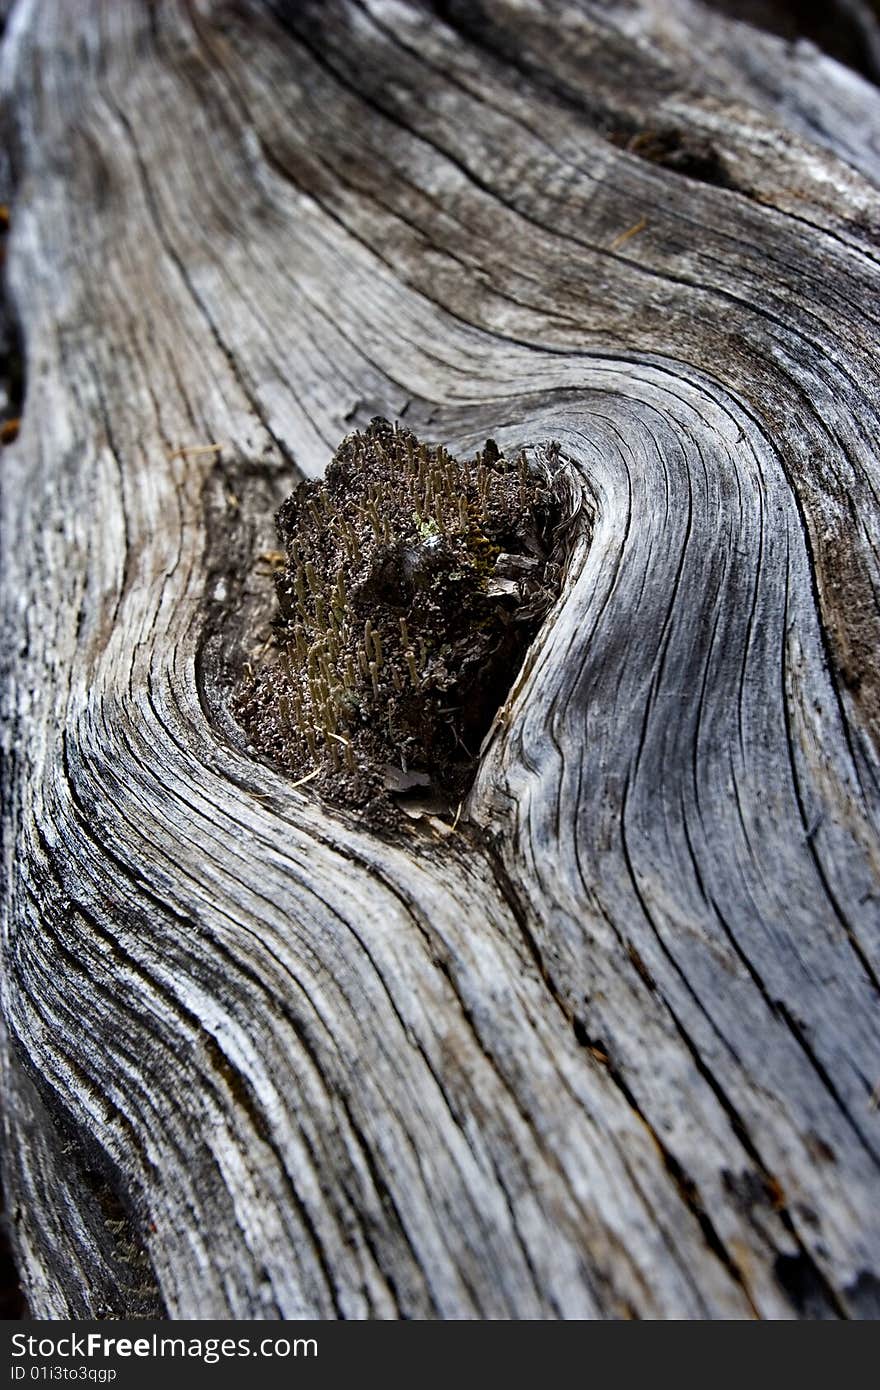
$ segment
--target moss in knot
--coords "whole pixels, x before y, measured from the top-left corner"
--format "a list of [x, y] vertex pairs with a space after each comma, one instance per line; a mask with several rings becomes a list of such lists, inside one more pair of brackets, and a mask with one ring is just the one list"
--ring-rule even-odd
[[480, 743], [511, 684], [527, 646], [559, 589], [560, 573], [553, 546], [561, 517], [551, 449], [549, 466], [530, 466], [523, 455], [509, 461], [491, 440], [471, 461], [457, 462], [442, 446], [423, 445], [407, 429], [376, 418], [363, 433], [352, 433], [342, 443], [322, 482], [302, 482], [275, 518], [287, 561], [276, 577], [279, 604], [274, 647], [266, 664], [249, 676], [238, 697], [238, 711], [256, 747], [299, 777], [315, 774], [314, 782], [329, 798], [360, 806], [386, 793], [418, 786], [458, 798], [472, 777]]

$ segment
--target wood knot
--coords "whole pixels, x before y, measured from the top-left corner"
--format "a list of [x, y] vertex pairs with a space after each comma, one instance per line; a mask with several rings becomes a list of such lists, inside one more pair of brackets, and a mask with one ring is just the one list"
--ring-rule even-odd
[[275, 574], [278, 600], [274, 648], [243, 683], [236, 708], [256, 747], [301, 779], [307, 778], [330, 799], [360, 807], [387, 799], [387, 791], [419, 786], [459, 799], [473, 775], [480, 744], [516, 676], [523, 655], [560, 587], [557, 549], [564, 491], [557, 487], [558, 451], [545, 448], [540, 464], [522, 454], [508, 459], [491, 439], [472, 459], [459, 462], [441, 445], [427, 445], [401, 426], [378, 418], [343, 440], [322, 482], [302, 482], [275, 518], [285, 558]]

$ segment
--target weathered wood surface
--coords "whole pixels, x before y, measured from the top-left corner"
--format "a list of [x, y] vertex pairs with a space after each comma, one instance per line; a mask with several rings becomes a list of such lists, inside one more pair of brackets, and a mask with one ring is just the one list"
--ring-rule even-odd
[[[173, 1317], [871, 1316], [880, 1312], [880, 1074], [878, 318], [880, 307], [880, 93], [815, 47], [749, 28], [694, 0], [252, 3], [19, 0], [5, 30], [1, 73], [16, 181], [8, 267], [27, 357], [23, 432], [3, 456], [4, 662], [8, 670], [5, 820], [6, 1182], [30, 1308], [41, 1316], [158, 1311]], [[325, 808], [249, 753], [227, 710], [231, 685], [271, 610], [272, 511], [299, 476], [319, 474], [343, 433], [380, 412], [456, 449], [557, 439], [582, 476], [593, 524], [486, 753], [460, 829], [385, 840]]]

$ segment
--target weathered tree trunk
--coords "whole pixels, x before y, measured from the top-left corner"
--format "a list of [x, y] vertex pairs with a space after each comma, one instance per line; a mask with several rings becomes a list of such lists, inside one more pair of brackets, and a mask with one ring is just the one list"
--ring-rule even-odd
[[[831, 7], [860, 23], [868, 74], [695, 0], [179, 2], [19, 0], [4, 33], [2, 79], [16, 181], [7, 267], [27, 364], [22, 433], [2, 455], [7, 711], [5, 825], [5, 1184], [27, 1295], [34, 1314], [295, 1317], [871, 1316], [880, 1313], [880, 1015], [880, 554], [878, 377], [880, 117], [876, 27], [865, 5]], [[593, 520], [491, 739], [455, 833], [416, 820], [409, 831], [380, 837], [254, 756], [229, 711], [233, 688], [272, 611], [273, 511], [299, 477], [319, 475], [343, 434], [379, 413], [458, 450], [556, 440], [582, 476]]]

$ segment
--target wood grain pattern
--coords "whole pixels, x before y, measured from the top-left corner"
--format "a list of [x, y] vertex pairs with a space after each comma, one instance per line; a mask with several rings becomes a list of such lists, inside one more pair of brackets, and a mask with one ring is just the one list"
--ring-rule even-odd
[[[253, 3], [221, 0], [19, 0], [6, 23], [0, 73], [16, 183], [8, 271], [25, 350], [27, 390], [21, 436], [3, 454], [5, 748], [4, 861], [5, 1177], [31, 1311], [42, 1317], [151, 1312], [174, 1317], [866, 1317], [880, 1314], [878, 975], [880, 944], [878, 311], [880, 307], [880, 95], [871, 83], [805, 42], [793, 44], [691, 0]], [[559, 441], [585, 489], [584, 530], [566, 582], [488, 743], [460, 828], [378, 837], [252, 756], [228, 709], [231, 691], [271, 612], [272, 513], [298, 477], [319, 475], [342, 435], [379, 412], [457, 450]]]

